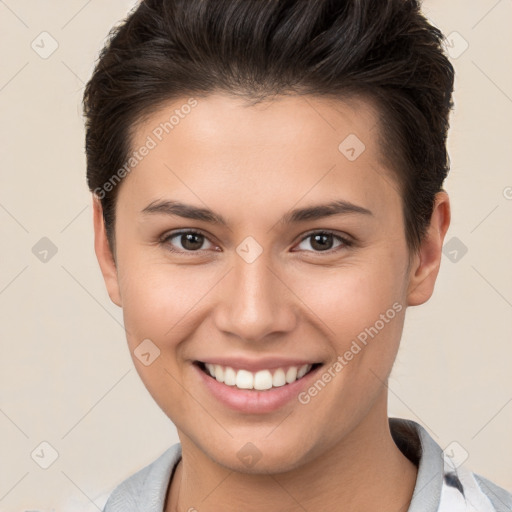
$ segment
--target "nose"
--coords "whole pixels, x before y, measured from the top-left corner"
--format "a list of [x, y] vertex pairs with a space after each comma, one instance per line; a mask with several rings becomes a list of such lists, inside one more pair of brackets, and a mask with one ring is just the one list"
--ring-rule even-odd
[[243, 341], [252, 342], [265, 341], [274, 334], [282, 335], [294, 329], [298, 318], [296, 305], [293, 301], [294, 296], [288, 284], [271, 265], [264, 252], [254, 261], [250, 263], [235, 255], [234, 267], [220, 284], [218, 299], [214, 316], [216, 327], [225, 334], [231, 334]]

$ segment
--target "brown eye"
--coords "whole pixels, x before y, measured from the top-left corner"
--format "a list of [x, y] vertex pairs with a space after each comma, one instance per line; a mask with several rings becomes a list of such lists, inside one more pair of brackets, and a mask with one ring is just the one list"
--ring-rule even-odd
[[206, 237], [205, 235], [197, 231], [187, 230], [169, 234], [161, 241], [173, 252], [198, 252], [205, 249], [203, 246], [206, 241], [213, 246]]
[[[333, 252], [341, 248], [350, 246], [351, 242], [344, 238], [331, 232], [320, 231], [309, 234], [302, 239], [301, 244], [303, 244], [308, 240], [310, 240], [309, 245], [314, 249], [312, 251], [302, 248], [302, 249], [310, 252]], [[334, 246], [335, 240], [339, 241], [338, 245]]]

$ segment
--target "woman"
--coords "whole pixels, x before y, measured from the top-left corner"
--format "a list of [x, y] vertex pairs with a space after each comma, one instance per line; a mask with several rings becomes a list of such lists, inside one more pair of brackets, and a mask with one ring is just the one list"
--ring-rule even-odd
[[177, 427], [180, 443], [114, 489], [105, 511], [236, 511], [360, 510], [401, 511], [511, 510], [512, 495], [463, 466], [455, 453], [444, 453], [419, 423], [387, 416], [387, 381], [398, 350], [407, 307], [425, 303], [433, 293], [450, 216], [449, 197], [441, 187], [448, 171], [446, 139], [455, 73], [442, 48], [442, 34], [427, 22], [417, 1], [247, 0], [144, 0], [111, 35], [84, 93], [88, 184], [94, 195], [95, 249], [111, 300], [123, 308], [128, 343], [137, 371], [153, 398]]

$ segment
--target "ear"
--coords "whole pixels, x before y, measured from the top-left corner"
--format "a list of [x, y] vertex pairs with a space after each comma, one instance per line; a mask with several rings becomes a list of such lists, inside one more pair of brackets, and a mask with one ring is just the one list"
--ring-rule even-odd
[[437, 192], [433, 211], [428, 229], [425, 237], [419, 248], [418, 252], [414, 255], [409, 276], [409, 284], [407, 296], [407, 306], [415, 306], [425, 303], [433, 294], [435, 282], [439, 271], [442, 254], [443, 242], [450, 223], [451, 216], [449, 199], [448, 195], [445, 191]]
[[108, 241], [104, 222], [102, 208], [100, 200], [97, 196], [93, 194], [93, 207], [94, 237], [95, 251], [98, 261], [106, 286], [110, 298], [117, 306], [122, 306], [122, 303], [119, 288], [117, 272], [115, 261], [110, 248]]

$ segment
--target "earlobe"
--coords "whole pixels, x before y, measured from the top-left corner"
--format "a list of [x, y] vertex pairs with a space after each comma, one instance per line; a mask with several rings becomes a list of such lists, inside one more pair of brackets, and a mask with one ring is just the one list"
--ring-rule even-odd
[[101, 203], [98, 197], [93, 194], [93, 209], [94, 237], [95, 251], [110, 299], [117, 305], [121, 307], [122, 303], [119, 288], [116, 264], [109, 245], [104, 222]]
[[423, 304], [432, 296], [439, 269], [442, 256], [442, 250], [444, 239], [450, 223], [451, 216], [449, 199], [448, 194], [444, 191], [440, 191], [436, 196], [434, 207], [429, 226], [425, 237], [414, 260], [409, 277], [409, 284], [407, 298], [407, 306], [414, 306]]

